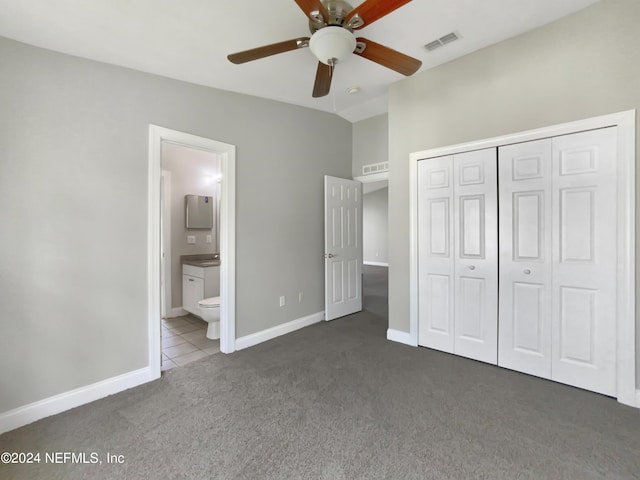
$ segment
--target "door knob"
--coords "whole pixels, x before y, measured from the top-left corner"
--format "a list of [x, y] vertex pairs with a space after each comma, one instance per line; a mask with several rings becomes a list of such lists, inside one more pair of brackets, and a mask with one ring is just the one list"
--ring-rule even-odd
[[334, 254], [330, 253], [326, 254], [325, 253], [325, 258], [334, 258], [335, 256]]
[[527, 275], [531, 274], [531, 270], [530, 269], [526, 269], [522, 272]]
[[474, 265], [470, 265], [469, 268], [471, 270], [475, 270], [476, 267]]

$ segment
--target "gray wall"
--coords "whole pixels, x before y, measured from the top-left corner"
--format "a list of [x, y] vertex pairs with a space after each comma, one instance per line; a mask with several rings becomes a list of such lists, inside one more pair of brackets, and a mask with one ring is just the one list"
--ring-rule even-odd
[[[181, 255], [206, 254], [218, 253], [217, 217], [220, 182], [213, 178], [221, 174], [221, 163], [217, 154], [170, 143], [165, 143], [162, 147], [162, 170], [170, 172], [171, 184], [171, 209], [170, 213], [171, 239], [171, 285], [172, 307], [182, 307], [182, 272]], [[193, 195], [212, 196], [214, 204], [214, 229], [187, 229], [185, 219], [185, 195]], [[196, 244], [187, 244], [187, 236], [195, 236]], [[206, 236], [211, 236], [212, 243], [206, 243]]]
[[409, 153], [416, 151], [481, 139], [640, 107], [640, 2], [636, 0], [602, 0], [587, 9], [523, 35], [484, 49], [455, 61], [407, 79], [390, 87], [389, 104], [390, 152], [389, 209], [395, 213], [390, 217], [389, 274], [389, 327], [406, 332], [409, 328]]
[[[0, 412], [147, 366], [147, 203], [148, 127], [150, 123], [237, 145], [237, 333], [239, 337], [323, 310], [323, 175], [351, 176], [352, 125], [335, 115], [198, 86], [48, 51], [0, 38], [0, 158], [2, 173], [0, 180], [0, 250], [4, 253], [0, 266]], [[320, 138], [331, 138], [321, 149], [309, 148]], [[278, 307], [278, 295], [287, 295], [287, 307]], [[293, 301], [303, 289], [304, 303]]]
[[388, 188], [383, 188], [363, 195], [363, 262], [388, 263]]
[[389, 152], [388, 145], [388, 118], [387, 114], [383, 114], [360, 121], [353, 124], [353, 152], [352, 175], [355, 177], [363, 175], [362, 170], [363, 165], [373, 164], [387, 161]]

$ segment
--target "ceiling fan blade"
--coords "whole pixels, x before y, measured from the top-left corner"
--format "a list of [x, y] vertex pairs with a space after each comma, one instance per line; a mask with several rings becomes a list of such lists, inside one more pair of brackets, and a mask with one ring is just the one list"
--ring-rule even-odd
[[310, 38], [306, 37], [302, 37], [290, 40], [289, 40], [252, 49], [228, 55], [228, 60], [235, 64], [239, 64], [285, 52], [301, 48], [308, 47]]
[[364, 38], [356, 38], [357, 44], [354, 53], [374, 62], [407, 76], [411, 75], [417, 71], [422, 65], [421, 61], [385, 46]]
[[[325, 6], [321, 2], [320, 0], [295, 0], [296, 3], [311, 20], [316, 22], [327, 23], [329, 19], [329, 14]], [[322, 19], [318, 19], [316, 12], [318, 12], [322, 17]]]
[[370, 24], [383, 17], [400, 7], [411, 1], [412, 0], [365, 0], [362, 4], [352, 10], [346, 17], [344, 23], [354, 29], [358, 29]]
[[332, 79], [333, 71], [334, 67], [325, 64], [321, 62], [318, 62], [318, 67], [312, 95], [315, 98], [326, 96], [329, 93]]

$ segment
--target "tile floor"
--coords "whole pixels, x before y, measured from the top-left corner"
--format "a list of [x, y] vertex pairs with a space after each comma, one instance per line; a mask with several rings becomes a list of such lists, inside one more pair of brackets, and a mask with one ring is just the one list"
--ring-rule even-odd
[[211, 340], [206, 337], [207, 322], [191, 315], [184, 316], [166, 319], [162, 319], [162, 372], [178, 366], [182, 366], [199, 359], [212, 354], [219, 353], [219, 340]]

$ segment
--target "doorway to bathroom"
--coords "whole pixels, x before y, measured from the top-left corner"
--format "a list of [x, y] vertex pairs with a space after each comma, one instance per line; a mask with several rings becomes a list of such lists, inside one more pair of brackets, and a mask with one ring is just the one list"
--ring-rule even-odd
[[220, 288], [219, 236], [220, 230], [219, 209], [221, 171], [221, 159], [217, 153], [165, 141], [162, 143], [161, 158], [162, 177], [161, 194], [161, 370], [165, 371], [219, 352], [219, 306], [209, 310], [217, 313], [215, 322], [209, 323], [203, 319], [197, 302], [207, 298], [219, 300]]
[[[220, 352], [229, 353], [235, 351], [235, 146], [214, 140], [156, 126], [150, 124], [149, 173], [149, 217], [148, 221], [149, 255], [148, 261], [149, 297], [149, 362], [155, 379], [161, 374], [161, 325], [169, 336], [164, 343], [172, 343], [176, 354], [184, 354], [184, 360], [199, 354], [185, 351], [195, 347], [200, 351], [213, 350], [203, 337], [206, 323], [183, 310], [181, 286], [182, 266], [184, 258], [211, 256], [219, 271], [220, 323]], [[187, 186], [193, 196], [208, 199], [213, 202], [214, 224], [200, 229], [187, 229], [184, 216], [169, 215], [171, 209], [176, 212], [185, 206]], [[178, 163], [187, 157], [193, 160], [187, 172], [180, 169]], [[171, 246], [171, 230], [181, 245]], [[191, 175], [191, 180], [183, 180]]]

